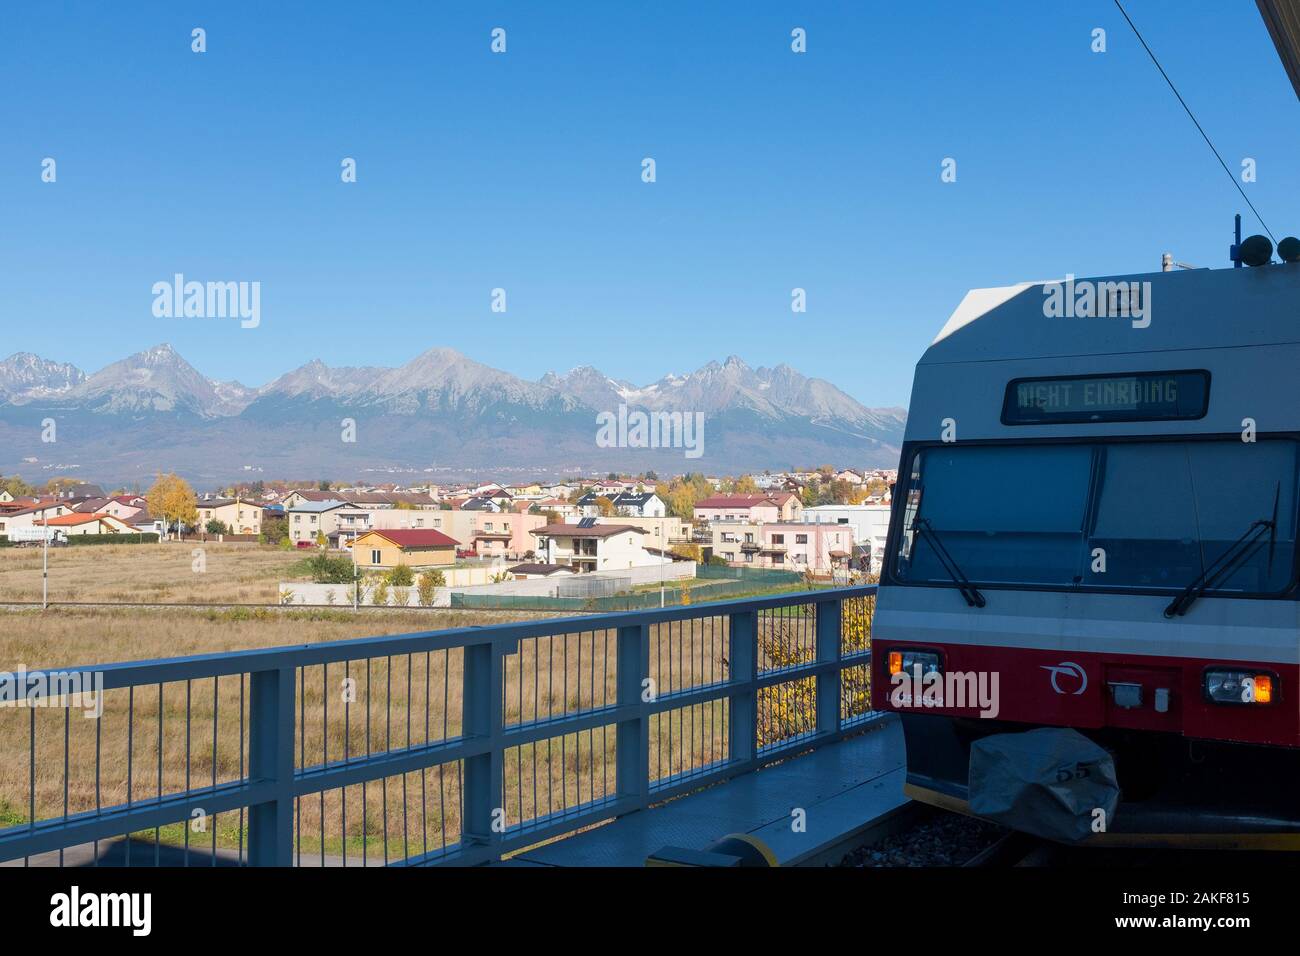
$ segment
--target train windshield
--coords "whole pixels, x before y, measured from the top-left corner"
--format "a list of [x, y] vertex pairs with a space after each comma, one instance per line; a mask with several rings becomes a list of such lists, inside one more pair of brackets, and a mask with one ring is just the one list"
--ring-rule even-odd
[[892, 570], [900, 583], [949, 585], [953, 582], [933, 548], [913, 529], [918, 518], [927, 519], [964, 573], [974, 584], [1096, 589], [1181, 590], [1218, 561], [1257, 522], [1271, 522], [1242, 557], [1211, 582], [1207, 595], [1276, 595], [1293, 581], [1297, 516], [1297, 443], [1288, 439], [1061, 443], [924, 447], [913, 456], [907, 476], [902, 531]]

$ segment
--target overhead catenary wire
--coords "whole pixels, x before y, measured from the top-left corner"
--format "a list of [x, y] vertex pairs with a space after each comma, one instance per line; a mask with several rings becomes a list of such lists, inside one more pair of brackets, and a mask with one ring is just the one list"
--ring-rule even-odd
[[1271, 231], [1233, 173], [1224, 161], [1221, 155], [1146, 41], [1128, 14], [1120, 0], [1114, 0], [1115, 4], [1156, 67], [1213, 153], [1241, 196], [1276, 246], [1276, 240]]

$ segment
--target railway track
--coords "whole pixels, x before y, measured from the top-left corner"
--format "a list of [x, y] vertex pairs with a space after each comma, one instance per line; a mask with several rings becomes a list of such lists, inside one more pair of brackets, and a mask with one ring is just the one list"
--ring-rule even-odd
[[842, 865], [864, 867], [956, 867], [978, 869], [1031, 868], [1163, 868], [1221, 866], [1226, 869], [1245, 867], [1300, 868], [1300, 853], [1279, 851], [1246, 851], [1069, 845], [1006, 829], [963, 814], [926, 807], [911, 814], [906, 825], [884, 834], [846, 855]]
[[1096, 847], [1061, 844], [1028, 834], [1011, 831], [961, 865], [968, 868], [1053, 867], [1118, 868], [1170, 868], [1215, 865], [1226, 869], [1250, 867], [1300, 868], [1300, 854], [1286, 851], [1248, 851], [1130, 847]]

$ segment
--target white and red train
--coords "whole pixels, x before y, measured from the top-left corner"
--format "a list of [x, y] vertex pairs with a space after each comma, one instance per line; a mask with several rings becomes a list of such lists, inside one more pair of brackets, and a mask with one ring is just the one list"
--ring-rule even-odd
[[[1184, 271], [976, 290], [969, 293], [917, 366], [872, 636], [876, 706], [901, 713], [907, 746], [908, 793], [918, 800], [971, 812], [971, 748], [982, 739], [1046, 728], [1072, 728], [1112, 755], [1120, 796], [1111, 818], [1086, 839], [1125, 844], [1300, 848], [1300, 588], [1297, 581], [1297, 525], [1300, 467], [1300, 262], [1247, 268]], [[949, 694], [891, 694], [905, 675], [945, 677]]]

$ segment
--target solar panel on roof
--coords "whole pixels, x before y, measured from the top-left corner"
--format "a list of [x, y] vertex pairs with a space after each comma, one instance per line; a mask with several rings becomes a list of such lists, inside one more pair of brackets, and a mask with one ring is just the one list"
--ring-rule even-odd
[[597, 522], [596, 517], [585, 517], [580, 519], [578, 526], [581, 528], [590, 528], [595, 526]]

